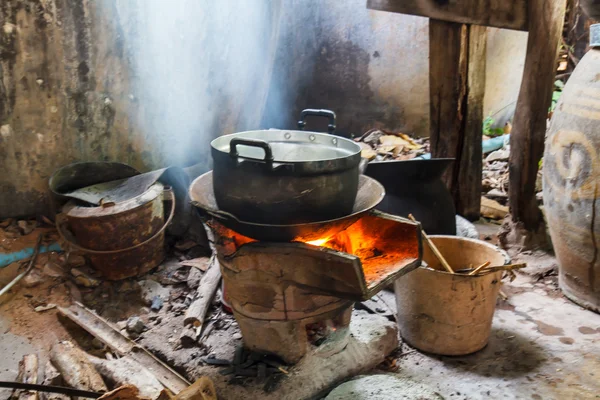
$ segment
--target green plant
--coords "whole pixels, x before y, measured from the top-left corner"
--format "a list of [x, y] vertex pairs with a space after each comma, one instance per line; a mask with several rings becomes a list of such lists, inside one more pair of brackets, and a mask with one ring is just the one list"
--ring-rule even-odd
[[483, 135], [490, 137], [494, 137], [503, 135], [504, 133], [504, 129], [502, 128], [493, 128], [494, 122], [495, 122], [492, 116], [488, 116], [483, 122]]
[[554, 83], [554, 90], [552, 94], [552, 100], [551, 105], [549, 111], [550, 113], [554, 111], [555, 108], [562, 93], [562, 91], [564, 87], [564, 82], [560, 81], [561, 80], [556, 80]]

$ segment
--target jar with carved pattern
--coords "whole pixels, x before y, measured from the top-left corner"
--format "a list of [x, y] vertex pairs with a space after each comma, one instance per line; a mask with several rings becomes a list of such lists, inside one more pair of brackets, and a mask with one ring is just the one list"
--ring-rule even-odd
[[600, 157], [600, 23], [590, 27], [591, 50], [582, 58], [565, 86], [552, 118], [546, 141], [543, 172], [544, 178], [544, 205], [550, 233], [559, 266], [559, 285], [564, 294], [575, 303], [600, 313]]

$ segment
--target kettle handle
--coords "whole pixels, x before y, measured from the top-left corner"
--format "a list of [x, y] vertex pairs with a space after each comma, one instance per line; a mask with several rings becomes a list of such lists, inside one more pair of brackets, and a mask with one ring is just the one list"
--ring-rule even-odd
[[305, 120], [307, 116], [316, 116], [328, 118], [329, 122], [328, 127], [328, 134], [335, 134], [336, 124], [336, 115], [333, 111], [325, 109], [305, 109], [301, 111], [299, 120], [297, 123], [297, 125], [300, 130], [304, 130], [306, 124]]

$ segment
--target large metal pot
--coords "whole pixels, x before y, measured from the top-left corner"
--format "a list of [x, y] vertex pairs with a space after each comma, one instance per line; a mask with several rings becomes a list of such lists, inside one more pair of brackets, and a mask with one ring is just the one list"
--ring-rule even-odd
[[213, 183], [216, 201], [221, 210], [228, 212], [245, 221], [258, 223], [285, 224], [304, 223], [338, 218], [351, 213], [358, 188], [358, 168], [361, 158], [359, 145], [350, 140], [322, 133], [275, 129], [242, 132], [219, 137], [211, 142], [211, 149], [214, 162]]

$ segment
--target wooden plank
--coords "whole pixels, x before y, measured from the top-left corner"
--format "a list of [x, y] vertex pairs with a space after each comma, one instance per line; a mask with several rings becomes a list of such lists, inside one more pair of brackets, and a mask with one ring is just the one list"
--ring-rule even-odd
[[566, 4], [566, 0], [557, 0], [549, 2], [545, 0], [529, 0], [529, 14], [530, 28], [523, 77], [517, 102], [510, 142], [511, 150], [509, 165], [509, 201], [513, 222], [522, 223], [525, 230], [529, 232], [536, 232], [541, 225], [543, 220], [535, 196], [535, 184], [540, 160], [543, 154], [547, 115], [551, 101], [558, 49], [561, 38]]
[[109, 348], [120, 356], [128, 356], [151, 371], [161, 384], [175, 394], [179, 393], [190, 385], [188, 381], [156, 357], [143, 347], [125, 337], [108, 322], [87, 308], [82, 304], [76, 302], [68, 308], [58, 307], [58, 311], [60, 315], [69, 319], [74, 322], [93, 336], [108, 346]]
[[367, 8], [377, 10], [421, 16], [450, 22], [471, 24], [526, 31], [528, 31], [527, 0], [367, 0]]
[[455, 198], [456, 208], [460, 215], [470, 220], [479, 220], [482, 185], [482, 140], [483, 110], [486, 76], [487, 27], [472, 25], [468, 27], [468, 55], [467, 78], [467, 99], [466, 118], [460, 160], [458, 166], [457, 189]]

